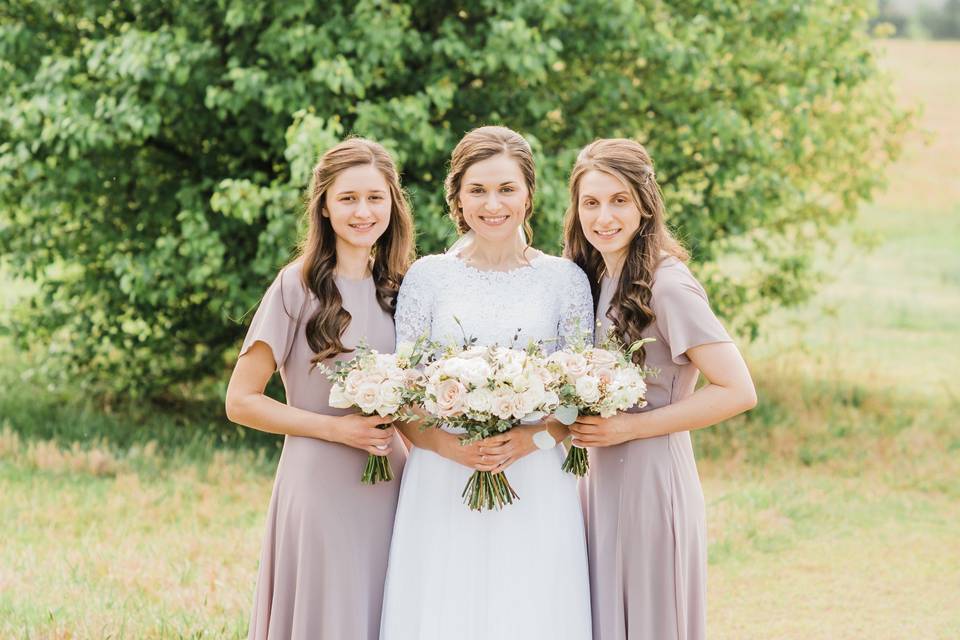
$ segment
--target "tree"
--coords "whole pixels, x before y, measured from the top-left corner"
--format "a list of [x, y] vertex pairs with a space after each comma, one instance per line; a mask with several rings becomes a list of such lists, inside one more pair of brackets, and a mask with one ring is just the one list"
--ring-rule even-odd
[[453, 235], [443, 207], [442, 183], [450, 151], [463, 132], [480, 124], [503, 123], [527, 135], [539, 158], [539, 187], [534, 225], [538, 247], [558, 251], [567, 177], [577, 149], [599, 136], [634, 136], [651, 149], [675, 228], [689, 246], [719, 310], [739, 326], [754, 330], [766, 308], [803, 299], [812, 289], [811, 250], [875, 190], [896, 147], [905, 116], [895, 109], [887, 80], [879, 73], [865, 29], [869, 0], [665, 1], [530, 0], [455, 2], [328, 2], [245, 0], [144, 2], [11, 0], [0, 7], [0, 77], [7, 88], [0, 100], [0, 249], [13, 271], [42, 283], [41, 293], [21, 307], [12, 323], [20, 345], [49, 345], [44, 363], [98, 389], [153, 394], [222, 373], [245, 329], [239, 320], [256, 302], [276, 270], [291, 256], [310, 170], [319, 153], [349, 132], [377, 138], [395, 154], [415, 205], [421, 252], [440, 250]]

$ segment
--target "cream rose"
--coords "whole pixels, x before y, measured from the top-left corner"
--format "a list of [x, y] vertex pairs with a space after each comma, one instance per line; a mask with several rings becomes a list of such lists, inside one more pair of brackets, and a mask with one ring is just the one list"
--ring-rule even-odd
[[567, 360], [565, 369], [568, 376], [573, 380], [577, 379], [588, 374], [590, 366], [585, 356], [578, 353], [572, 353]]
[[380, 402], [380, 391], [381, 385], [371, 382], [364, 382], [359, 385], [355, 399], [355, 404], [365, 413], [374, 413], [379, 406]]
[[440, 383], [436, 391], [436, 401], [439, 417], [447, 417], [459, 414], [463, 411], [464, 396], [466, 395], [466, 389], [458, 380], [452, 379], [447, 379]]

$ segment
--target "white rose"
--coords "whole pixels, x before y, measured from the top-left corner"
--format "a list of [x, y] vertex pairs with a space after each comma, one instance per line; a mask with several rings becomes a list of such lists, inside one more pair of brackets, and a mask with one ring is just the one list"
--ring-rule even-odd
[[567, 359], [565, 371], [569, 378], [574, 381], [579, 378], [588, 374], [589, 366], [586, 357], [578, 353], [571, 353]]
[[600, 399], [599, 380], [591, 376], [582, 376], [577, 379], [575, 385], [576, 391], [580, 398], [586, 403], [591, 404], [596, 402]]
[[358, 391], [355, 397], [355, 403], [364, 413], [369, 414], [374, 413], [380, 404], [380, 393], [381, 385], [371, 382], [364, 382], [358, 387]]
[[482, 359], [472, 359], [464, 361], [460, 374], [461, 381], [467, 384], [477, 387], [484, 385], [489, 379], [491, 375], [491, 370], [489, 365]]
[[544, 402], [546, 393], [542, 386], [534, 385], [522, 394], [520, 396], [522, 400], [523, 416], [532, 413], [540, 407]]
[[512, 392], [506, 391], [508, 392], [496, 394], [492, 407], [492, 413], [502, 419], [508, 419], [512, 417], [514, 408], [513, 401], [514, 394]]
[[615, 367], [618, 362], [617, 354], [605, 349], [594, 348], [587, 352], [587, 356], [589, 361], [594, 367], [607, 368]]
[[496, 397], [490, 389], [482, 387], [472, 390], [467, 396], [466, 405], [469, 410], [478, 413], [487, 413], [492, 411]]
[[499, 369], [497, 373], [497, 379], [508, 382], [512, 382], [522, 375], [526, 358], [526, 353], [509, 350], [504, 350], [498, 354], [497, 360], [499, 365]]
[[594, 367], [593, 374], [602, 384], [609, 385], [614, 382], [615, 377], [615, 373], [613, 369], [605, 365]]
[[344, 391], [347, 397], [356, 398], [360, 385], [366, 381], [364, 373], [359, 369], [351, 370], [343, 382]]
[[466, 359], [470, 359], [483, 358], [486, 354], [489, 348], [482, 346], [472, 346], [463, 351], [459, 356], [459, 357]]
[[523, 394], [514, 394], [511, 404], [512, 406], [511, 416], [516, 419], [520, 419], [532, 412], [525, 409], [526, 408]]
[[420, 371], [414, 370], [406, 370], [404, 373], [404, 378], [401, 384], [403, 388], [414, 390], [422, 390], [426, 383], [426, 379]]
[[384, 416], [396, 413], [402, 400], [402, 388], [392, 384], [385, 384], [380, 387], [380, 407], [377, 412], [382, 416]]
[[442, 417], [447, 417], [459, 414], [463, 411], [463, 403], [466, 390], [460, 382], [454, 379], [449, 379], [444, 381], [438, 386], [436, 396], [436, 402], [438, 410], [438, 415]]
[[343, 409], [351, 407], [353, 404], [352, 400], [346, 396], [342, 387], [338, 384], [334, 384], [330, 390], [329, 399], [329, 406], [335, 408], [341, 408]]

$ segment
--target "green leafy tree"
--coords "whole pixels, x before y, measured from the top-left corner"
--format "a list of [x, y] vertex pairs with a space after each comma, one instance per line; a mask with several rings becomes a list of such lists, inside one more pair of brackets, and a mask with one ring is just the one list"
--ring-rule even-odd
[[450, 151], [463, 132], [480, 124], [503, 123], [527, 135], [537, 153], [540, 183], [534, 224], [538, 246], [558, 252], [568, 172], [578, 148], [600, 136], [633, 136], [650, 147], [674, 225], [689, 247], [718, 307], [734, 324], [753, 330], [766, 308], [803, 299], [813, 288], [810, 255], [832, 225], [850, 218], [877, 186], [904, 127], [865, 33], [870, 0], [690, 0], [685, 2], [598, 0], [268, 2], [264, 0], [71, 1], [7, 0], [0, 11], [0, 211], [0, 250], [15, 272], [40, 282], [42, 291], [19, 309], [11, 324], [20, 344], [45, 349], [41, 363], [95, 389], [154, 395], [223, 373], [245, 329], [241, 319], [292, 252], [311, 166], [321, 151], [351, 132], [380, 140], [396, 155], [415, 206], [421, 252], [441, 250], [453, 235], [443, 207], [442, 182]]

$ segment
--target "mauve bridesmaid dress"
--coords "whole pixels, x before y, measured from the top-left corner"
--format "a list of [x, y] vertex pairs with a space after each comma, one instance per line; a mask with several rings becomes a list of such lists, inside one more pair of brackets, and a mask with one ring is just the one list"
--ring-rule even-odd
[[[663, 436], [627, 442], [616, 446], [590, 449], [590, 471], [585, 488], [594, 640], [702, 640], [706, 634], [706, 535], [704, 499], [688, 430]], [[710, 309], [705, 292], [681, 260], [666, 257], [655, 272], [651, 303], [656, 319], [642, 334], [657, 340], [646, 345], [646, 365], [659, 370], [658, 376], [648, 380], [647, 411], [684, 399], [693, 393], [699, 372], [684, 353], [690, 348], [704, 344], [730, 341], [730, 337]], [[611, 324], [606, 315], [617, 283], [603, 278], [596, 316], [600, 322], [598, 339], [606, 334]]]
[[[286, 436], [268, 512], [249, 632], [249, 639], [376, 640], [379, 634], [384, 579], [405, 451], [397, 436], [390, 457], [395, 479], [370, 486], [360, 482], [368, 453], [344, 445], [306, 437]], [[327, 406], [330, 384], [325, 375], [313, 367], [304, 327], [320, 303], [301, 283], [299, 262], [284, 268], [264, 295], [243, 344], [241, 355], [259, 340], [270, 347], [278, 364], [289, 405], [327, 415], [342, 415], [350, 412]], [[354, 347], [362, 340], [379, 352], [392, 353], [395, 347], [393, 318], [377, 304], [373, 279], [355, 280], [336, 278], [344, 307], [353, 317], [342, 339], [345, 346]], [[334, 359], [350, 359], [349, 352]]]

